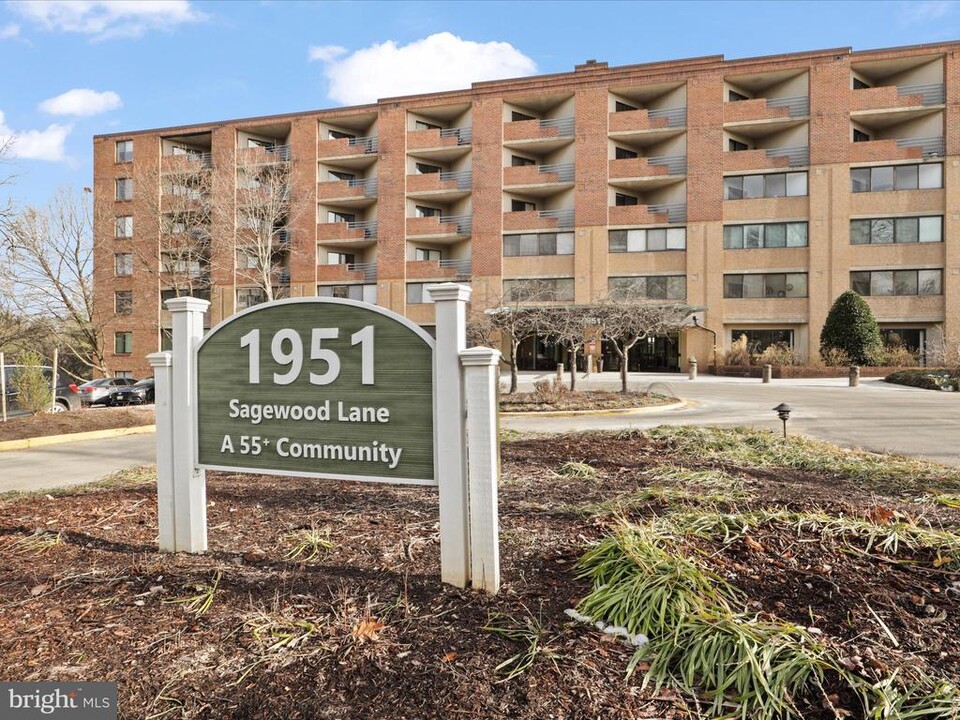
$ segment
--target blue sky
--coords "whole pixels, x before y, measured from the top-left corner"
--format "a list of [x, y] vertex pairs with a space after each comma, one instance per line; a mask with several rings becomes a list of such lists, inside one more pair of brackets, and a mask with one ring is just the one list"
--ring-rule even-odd
[[[94, 134], [340, 106], [408, 93], [469, 86], [471, 81], [567, 71], [590, 57], [616, 65], [717, 54], [733, 58], [836, 47], [863, 49], [960, 39], [960, 5], [955, 2], [679, 2], [203, 2], [154, 0], [39, 2], [0, 2], [0, 139], [14, 137], [14, 159], [0, 170], [0, 178], [16, 173], [14, 185], [0, 188], [21, 203], [44, 203], [60, 185], [88, 186], [92, 181], [91, 148]], [[402, 85], [403, 77], [420, 79], [418, 86]]]

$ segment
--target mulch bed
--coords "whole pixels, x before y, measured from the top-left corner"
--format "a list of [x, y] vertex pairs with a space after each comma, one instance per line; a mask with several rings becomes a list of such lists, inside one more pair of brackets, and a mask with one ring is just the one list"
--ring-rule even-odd
[[[571, 621], [565, 614], [589, 589], [575, 577], [574, 565], [589, 543], [611, 530], [616, 518], [590, 511], [590, 507], [648, 484], [644, 470], [666, 462], [706, 468], [697, 458], [674, 456], [668, 444], [638, 435], [585, 434], [523, 440], [504, 444], [500, 503], [503, 588], [495, 598], [440, 583], [436, 492], [422, 488], [215, 473], [208, 474], [209, 553], [201, 556], [159, 554], [156, 550], [156, 497], [154, 485], [142, 481], [62, 494], [9, 497], [0, 501], [0, 663], [10, 681], [94, 680], [119, 682], [120, 718], [688, 718], [682, 699], [641, 689], [642, 671], [625, 680], [631, 649], [618, 640]], [[773, 531], [753, 537], [756, 546], [709, 547], [715, 567], [752, 596], [758, 608], [836, 636], [861, 658], [867, 643], [886, 648], [877, 660], [892, 667], [905, 663], [960, 681], [960, 596], [956, 573], [933, 570], [928, 562], [910, 566]], [[829, 474], [726, 468], [741, 473], [765, 506], [860, 512], [877, 505], [957, 527], [960, 511], [885, 497]], [[509, 680], [496, 667], [526, 647], [482, 628], [491, 622], [536, 628], [542, 650], [529, 669]], [[291, 558], [291, 535], [302, 529], [317, 529], [332, 545], [314, 559]], [[219, 576], [212, 606], [199, 617], [184, 605]], [[592, 479], [568, 477], [558, 472], [566, 461], [587, 462], [599, 471]], [[52, 547], [25, 549], [36, 529], [62, 540]], [[899, 641], [894, 649], [867, 609], [868, 604]], [[804, 718], [829, 717], [814, 703]]]
[[554, 391], [547, 395], [535, 392], [501, 394], [499, 407], [501, 412], [560, 412], [628, 409], [657, 406], [676, 402], [676, 398], [671, 398], [655, 394], [636, 392], [625, 393], [596, 391], [582, 392], [565, 392], [558, 394]]
[[37, 437], [149, 425], [154, 423], [154, 409], [151, 405], [137, 408], [115, 408], [97, 407], [57, 413], [44, 413], [36, 415], [11, 418], [4, 422], [0, 422], [0, 441], [15, 440]]

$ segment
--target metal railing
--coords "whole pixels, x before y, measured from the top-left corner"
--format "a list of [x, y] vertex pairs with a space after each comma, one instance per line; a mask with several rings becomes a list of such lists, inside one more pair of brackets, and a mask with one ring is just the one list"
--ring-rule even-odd
[[184, 158], [189, 162], [195, 162], [200, 164], [202, 168], [208, 168], [212, 167], [212, 153], [208, 151], [209, 152], [196, 152], [174, 153], [167, 154], [166, 157], [171, 157]]
[[685, 155], [679, 155], [675, 156], [653, 156], [646, 158], [648, 165], [653, 166], [666, 166], [668, 175], [681, 175], [686, 173], [687, 169], [687, 159]]
[[280, 250], [288, 249], [291, 241], [291, 230], [287, 228], [280, 228], [275, 231], [273, 235], [274, 239], [275, 247]]
[[440, 138], [453, 137], [457, 137], [457, 145], [464, 145], [472, 143], [472, 127], [462, 127], [442, 129], [440, 131]]
[[558, 228], [572, 228], [574, 225], [574, 215], [575, 211], [572, 209], [562, 209], [558, 210], [547, 210], [539, 211], [538, 216], [543, 219], [557, 219]]
[[362, 188], [364, 192], [364, 197], [373, 197], [377, 195], [378, 187], [377, 178], [371, 178], [365, 179], [361, 178], [348, 180], [348, 187], [355, 188]]
[[539, 173], [552, 173], [557, 175], [557, 182], [574, 182], [575, 166], [573, 163], [563, 163], [559, 164], [547, 164], [538, 166]]
[[376, 236], [378, 228], [378, 220], [370, 220], [368, 221], [351, 221], [347, 223], [348, 229], [353, 230], [363, 230], [363, 238], [370, 238]]
[[666, 118], [668, 127], [678, 127], [685, 126], [687, 121], [687, 111], [685, 107], [683, 108], [673, 108], [653, 109], [647, 110], [647, 114], [650, 119]]
[[555, 128], [559, 136], [574, 136], [575, 121], [573, 117], [565, 117], [563, 118], [548, 118], [539, 120], [539, 127], [542, 129], [548, 129]]
[[348, 145], [361, 148], [364, 152], [369, 154], [378, 152], [378, 136], [368, 136], [366, 137], [358, 137], [348, 138]]
[[687, 207], [686, 203], [661, 203], [659, 204], [651, 204], [647, 206], [648, 212], [657, 214], [662, 213], [667, 214], [669, 223], [679, 223], [686, 222], [687, 212]]
[[766, 104], [768, 108], [787, 108], [790, 117], [803, 117], [809, 115], [809, 96], [790, 96], [786, 97], [766, 98]]
[[277, 282], [282, 285], [290, 284], [290, 272], [289, 268], [281, 268], [275, 271]]
[[262, 151], [268, 155], [273, 157], [274, 160], [285, 162], [291, 159], [291, 145], [273, 145], [275, 146], [261, 147]]
[[898, 96], [915, 95], [920, 95], [922, 105], [930, 105], [943, 104], [945, 101], [945, 91], [944, 84], [940, 83], [934, 83], [932, 84], [902, 85], [897, 87]]
[[472, 261], [469, 257], [465, 259], [448, 259], [439, 261], [439, 267], [443, 269], [454, 269], [458, 277], [467, 277], [471, 275], [472, 271]]
[[438, 218], [440, 224], [456, 224], [456, 234], [470, 234], [472, 230], [472, 215], [465, 214], [459, 215], [440, 215]]
[[377, 262], [366, 262], [364, 263], [348, 263], [347, 266], [348, 271], [355, 272], [362, 272], [364, 275], [364, 282], [372, 282], [377, 280]]
[[441, 182], [446, 181], [455, 181], [459, 190], [469, 190], [472, 186], [472, 170], [465, 170], [461, 171], [440, 171], [439, 178]]
[[799, 167], [809, 165], [809, 146], [801, 146], [799, 147], [782, 147], [765, 149], [765, 153], [768, 158], [777, 158], [784, 157], [788, 158], [788, 163], [790, 167]]
[[917, 147], [922, 149], [923, 157], [940, 157], [944, 156], [945, 150], [944, 137], [941, 136], [937, 137], [911, 138], [905, 138], [897, 139], [896, 143], [898, 147], [909, 148]]

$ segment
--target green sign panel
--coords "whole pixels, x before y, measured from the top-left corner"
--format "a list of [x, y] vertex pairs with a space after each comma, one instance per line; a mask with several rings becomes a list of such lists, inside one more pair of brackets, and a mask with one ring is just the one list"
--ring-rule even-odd
[[373, 305], [344, 299], [310, 298], [277, 301], [252, 308], [221, 323], [199, 344], [197, 362], [198, 461], [207, 468], [322, 477], [435, 485], [433, 378], [433, 340], [420, 328], [397, 314]]

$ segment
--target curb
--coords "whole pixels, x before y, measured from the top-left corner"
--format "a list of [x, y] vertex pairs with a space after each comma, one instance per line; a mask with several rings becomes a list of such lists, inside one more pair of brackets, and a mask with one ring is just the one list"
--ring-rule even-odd
[[618, 415], [644, 414], [668, 410], [673, 410], [685, 407], [690, 403], [682, 399], [673, 403], [661, 405], [637, 408], [625, 408], [601, 410], [567, 411], [521, 412], [499, 412], [500, 417], [564, 417], [587, 416]]
[[156, 425], [141, 426], [92, 431], [59, 435], [47, 436], [0, 442], [0, 452], [18, 450], [88, 440], [102, 439], [128, 435], [143, 434], [155, 432]]

